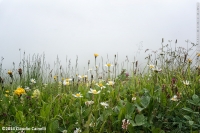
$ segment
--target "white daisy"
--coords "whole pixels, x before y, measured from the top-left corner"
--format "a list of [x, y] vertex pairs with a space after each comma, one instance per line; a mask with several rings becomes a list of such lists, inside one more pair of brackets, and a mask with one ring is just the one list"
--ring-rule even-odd
[[105, 102], [101, 102], [100, 104], [106, 108], [110, 105], [109, 104]]
[[89, 90], [88, 93], [97, 94], [98, 94], [102, 91], [97, 91], [94, 89], [90, 88], [90, 92]]
[[76, 94], [72, 94], [73, 96], [79, 98], [79, 97], [83, 97], [82, 94], [78, 93]]

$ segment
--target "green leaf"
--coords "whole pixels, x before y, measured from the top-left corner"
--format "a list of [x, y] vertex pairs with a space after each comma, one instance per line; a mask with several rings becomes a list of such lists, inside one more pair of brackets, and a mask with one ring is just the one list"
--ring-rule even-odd
[[18, 123], [23, 125], [25, 122], [25, 118], [22, 111], [17, 111], [15, 116], [18, 122]]
[[148, 96], [142, 96], [141, 99], [141, 105], [145, 108], [147, 108], [150, 102], [150, 97]]
[[137, 107], [137, 108], [140, 113], [144, 108], [141, 107], [137, 104], [134, 105]]
[[192, 97], [193, 101], [196, 103], [198, 103], [200, 100], [199, 98], [195, 93]]
[[189, 112], [194, 113], [192, 109], [190, 108], [185, 107], [183, 108], [182, 109]]
[[145, 124], [145, 120], [146, 120], [144, 115], [142, 114], [137, 114], [135, 118], [135, 121], [137, 126], [141, 126], [141, 125]]
[[189, 101], [187, 102], [196, 106], [198, 105], [195, 101], [191, 100], [186, 100]]
[[185, 118], [190, 121], [191, 120], [192, 120], [190, 116], [186, 115], [184, 115], [184, 119]]
[[52, 120], [49, 124], [48, 122], [47, 131], [48, 132], [57, 132], [57, 130], [59, 127], [59, 125], [58, 120]]
[[191, 127], [194, 123], [194, 121], [189, 121], [189, 124]]
[[129, 115], [131, 115], [135, 109], [135, 106], [131, 103], [127, 102], [126, 107], [126, 113]]

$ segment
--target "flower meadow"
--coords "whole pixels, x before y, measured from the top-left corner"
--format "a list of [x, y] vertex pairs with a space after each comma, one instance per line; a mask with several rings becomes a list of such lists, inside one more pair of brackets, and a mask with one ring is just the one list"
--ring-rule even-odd
[[[130, 63], [126, 56], [125, 67], [119, 68], [118, 55], [114, 55], [114, 61], [107, 60], [105, 63], [100, 57], [100, 54], [94, 53], [93, 58], [95, 64], [90, 64], [90, 61], [87, 62], [87, 70], [83, 72], [77, 71], [78, 62], [73, 68], [69, 60], [67, 68], [63, 68], [59, 61], [55, 62], [52, 70], [46, 62], [44, 57], [35, 55], [31, 57], [26, 57], [25, 53], [18, 67], [13, 63], [13, 69], [7, 70], [2, 68], [3, 58], [1, 63], [0, 70], [0, 132], [9, 132], [14, 133], [19, 131], [14, 130], [4, 131], [2, 127], [19, 127], [23, 128], [30, 127], [36, 127], [38, 128], [45, 127], [45, 130], [23, 130], [27, 133], [38, 132], [57, 133], [61, 132], [66, 133], [160, 133], [200, 133], [200, 53], [192, 52], [192, 48], [197, 47], [193, 42], [191, 48], [176, 47], [177, 40], [174, 45], [169, 42], [170, 46], [162, 41], [160, 50], [154, 51], [149, 49], [145, 50], [146, 58], [145, 57], [146, 65], [142, 70], [140, 67], [140, 61], [136, 60]], [[96, 62], [102, 60], [101, 65]]]

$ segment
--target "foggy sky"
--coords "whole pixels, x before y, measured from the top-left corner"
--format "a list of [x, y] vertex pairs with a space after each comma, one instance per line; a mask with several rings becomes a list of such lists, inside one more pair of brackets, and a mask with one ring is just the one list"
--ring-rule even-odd
[[12, 69], [12, 62], [20, 62], [20, 53], [19, 49], [21, 49], [21, 59], [24, 51], [25, 51], [26, 55], [41, 54], [45, 53], [45, 56], [48, 63], [52, 63], [56, 61], [57, 55], [64, 65], [66, 58], [71, 59], [71, 63], [75, 63], [76, 56], [78, 56], [79, 67], [86, 67], [88, 60], [94, 61], [94, 53], [99, 53], [98, 62], [101, 63], [101, 55], [105, 62], [108, 62], [107, 58], [107, 54], [110, 62], [112, 62], [115, 54], [119, 54], [119, 61], [124, 61], [127, 55], [131, 63], [134, 59], [134, 56], [143, 62], [144, 58], [144, 51], [148, 48], [156, 51], [161, 45], [161, 40], [163, 37], [166, 45], [171, 39], [173, 44], [177, 38], [178, 42], [178, 46], [186, 47], [186, 40], [196, 43], [196, 4], [200, 0], [55, 0], [0, 0], [0, 57], [4, 57], [3, 64], [3, 68]]

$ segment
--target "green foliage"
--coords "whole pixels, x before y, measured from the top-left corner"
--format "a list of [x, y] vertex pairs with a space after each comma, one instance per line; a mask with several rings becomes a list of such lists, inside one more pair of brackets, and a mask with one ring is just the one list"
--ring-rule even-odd
[[[144, 70], [139, 72], [138, 60], [133, 62], [131, 70], [128, 69], [128, 60], [127, 63], [127, 69], [123, 69], [117, 75], [117, 59], [115, 55], [113, 67], [107, 65], [107, 68], [102, 68], [102, 72], [100, 72], [100, 67], [96, 66], [97, 57], [95, 57], [95, 70], [84, 72], [83, 75], [77, 75], [78, 69], [77, 65], [72, 69], [70, 62], [65, 71], [61, 66], [59, 59], [56, 61], [54, 70], [50, 69], [44, 62], [44, 58], [34, 55], [32, 61], [24, 58], [20, 68], [22, 68], [22, 75], [13, 70], [12, 74], [2, 74], [3, 69], [0, 68], [1, 73], [1, 77], [5, 77], [5, 82], [2, 82], [2, 78], [0, 84], [0, 127], [8, 127], [12, 126], [25, 127], [45, 127], [45, 132], [64, 132], [66, 129], [68, 132], [81, 131], [87, 133], [102, 133], [106, 132], [110, 133], [125, 132], [136, 133], [147, 132], [157, 133], [180, 132], [189, 132], [194, 133], [200, 131], [200, 83], [200, 66], [194, 68], [185, 51], [181, 49], [173, 51], [170, 47], [166, 47], [162, 46], [162, 53], [156, 54], [154, 59], [150, 54], [146, 59], [148, 64]], [[25, 89], [25, 93], [17, 95], [15, 91], [20, 86]], [[199, 60], [197, 59], [196, 66]], [[32, 131], [26, 131], [31, 133]]]

